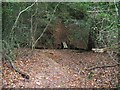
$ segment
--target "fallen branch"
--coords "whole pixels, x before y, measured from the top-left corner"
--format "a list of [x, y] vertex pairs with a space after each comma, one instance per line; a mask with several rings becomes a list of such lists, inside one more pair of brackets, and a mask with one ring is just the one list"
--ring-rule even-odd
[[86, 70], [90, 71], [88, 70], [93, 70], [99, 68], [103, 68], [114, 67], [120, 65], [120, 63], [116, 63], [118, 64], [110, 65], [98, 66], [89, 68]]

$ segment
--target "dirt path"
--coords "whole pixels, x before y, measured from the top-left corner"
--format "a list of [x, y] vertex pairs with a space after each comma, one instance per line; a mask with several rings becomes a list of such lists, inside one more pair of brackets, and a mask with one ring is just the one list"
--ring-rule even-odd
[[3, 86], [6, 87], [26, 88], [59, 88], [57, 87], [64, 88], [104, 88], [109, 88], [116, 87], [116, 86], [118, 83], [117, 72], [118, 74], [118, 67], [101, 68], [96, 69], [91, 71], [91, 72], [86, 70], [87, 68], [98, 65], [97, 66], [109, 64], [115, 64], [115, 62], [109, 58], [106, 54], [101, 54], [90, 52], [77, 53], [76, 51], [70, 50], [34, 50], [32, 53], [30, 49], [21, 49], [16, 51], [20, 53], [19, 54], [16, 61], [16, 66], [20, 68], [22, 71], [27, 72], [30, 76], [30, 80], [26, 80], [19, 75], [19, 74], [15, 72], [10, 68], [8, 64], [4, 63], [3, 66], [4, 66], [3, 71]]

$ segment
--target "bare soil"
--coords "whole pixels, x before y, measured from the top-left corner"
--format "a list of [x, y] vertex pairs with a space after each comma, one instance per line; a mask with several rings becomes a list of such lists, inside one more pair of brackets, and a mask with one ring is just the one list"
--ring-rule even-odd
[[18, 49], [17, 51], [16, 49], [17, 56], [18, 54], [16, 61], [15, 60], [15, 65], [22, 71], [27, 73], [30, 77], [30, 79], [28, 80], [24, 79], [21, 75], [13, 70], [8, 63], [4, 62], [3, 65], [3, 87], [8, 88], [14, 88], [12, 87], [19, 88], [115, 88], [118, 83], [118, 77], [117, 79], [118, 69], [119, 69], [118, 66], [105, 68], [97, 68], [93, 70], [89, 71], [86, 69], [96, 66], [110, 65], [115, 64], [115, 61], [111, 59], [110, 58], [106, 53], [97, 53], [91, 52], [93, 51], [79, 53], [78, 51], [65, 49], [61, 50], [45, 49], [36, 49], [33, 51], [30, 50], [32, 49]]

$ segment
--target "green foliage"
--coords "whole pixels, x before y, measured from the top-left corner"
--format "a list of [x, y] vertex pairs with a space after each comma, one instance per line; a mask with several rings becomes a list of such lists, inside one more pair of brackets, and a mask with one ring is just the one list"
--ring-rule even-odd
[[[43, 35], [41, 39], [37, 42], [49, 47], [47, 46], [53, 47], [53, 42], [54, 42], [52, 33], [50, 32], [54, 32], [55, 22], [55, 21], [58, 17], [62, 19], [63, 22], [66, 26], [67, 27], [72, 24], [75, 27], [68, 27], [69, 31], [68, 38], [72, 41], [79, 41], [82, 36], [85, 40], [83, 41], [87, 41], [88, 37], [88, 34], [91, 33], [91, 38], [95, 41], [96, 47], [103, 47], [106, 45], [108, 46], [117, 42], [118, 34], [118, 28], [119, 24], [117, 23], [117, 19], [115, 7], [114, 3], [100, 2], [102, 3], [83, 3], [79, 2], [74, 3], [66, 2], [61, 2], [58, 6], [54, 14], [54, 16], [47, 30]], [[52, 17], [55, 8], [58, 3], [56, 2], [43, 2], [35, 3], [35, 5], [30, 8], [20, 15], [16, 26], [14, 30], [13, 31], [11, 30], [16, 19], [18, 14], [24, 9], [34, 3], [32, 2], [27, 2], [29, 3], [23, 2], [22, 3], [18, 2], [14, 3], [10, 2], [5, 2], [7, 3], [2, 3], [3, 9], [2, 16], [3, 14], [3, 30], [2, 34], [3, 40], [4, 40], [12, 47], [31, 47], [32, 43], [34, 43], [36, 39], [40, 36]], [[88, 12], [91, 11], [93, 12]], [[11, 35], [12, 32], [12, 37]]]
[[88, 76], [88, 79], [92, 79], [94, 75], [94, 72], [90, 72]]
[[[93, 35], [96, 35], [93, 37], [96, 42], [97, 45], [95, 46], [100, 47], [104, 47], [105, 45], [108, 46], [112, 44], [117, 43], [118, 33], [117, 22], [117, 18], [115, 10], [114, 3], [96, 3], [100, 6], [96, 6], [96, 11], [98, 11], [97, 13], [92, 16], [89, 17], [92, 19], [88, 22], [92, 22], [91, 27], [93, 29], [92, 31]], [[109, 7], [106, 7], [107, 6]]]
[[120, 84], [118, 84], [117, 89], [118, 90], [120, 90]]

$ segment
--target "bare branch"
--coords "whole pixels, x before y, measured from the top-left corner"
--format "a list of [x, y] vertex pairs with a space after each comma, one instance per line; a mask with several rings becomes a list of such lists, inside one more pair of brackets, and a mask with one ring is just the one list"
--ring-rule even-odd
[[11, 30], [11, 32], [14, 30], [17, 24], [19, 18], [22, 13], [26, 11], [33, 6], [34, 6], [34, 4], [38, 1], [36, 0], [35, 2], [26, 8], [21, 11], [20, 12], [17, 17], [15, 21]]
[[42, 33], [37, 39], [33, 45], [32, 49], [34, 46], [35, 46], [38, 41], [38, 39], [39, 41], [47, 29], [51, 22], [55, 13], [57, 8], [60, 3], [60, 2], [55, 6], [51, 19], [50, 20], [44, 29]]
[[[37, 14], [38, 10], [38, 4], [37, 2], [37, 6], [35, 11], [33, 15], [31, 15], [31, 29], [30, 27], [31, 35], [31, 42], [32, 46], [33, 46], [35, 38], [34, 39], [35, 35], [34, 37], [35, 33], [34, 31], [33, 33], [33, 17]], [[37, 29], [37, 27], [34, 28]], [[36, 30], [35, 29], [35, 31], [36, 31]], [[33, 48], [32, 47], [32, 49], [33, 49]]]

